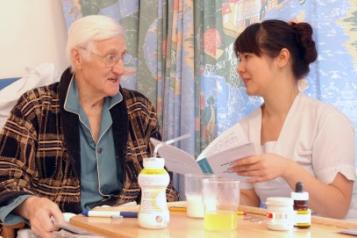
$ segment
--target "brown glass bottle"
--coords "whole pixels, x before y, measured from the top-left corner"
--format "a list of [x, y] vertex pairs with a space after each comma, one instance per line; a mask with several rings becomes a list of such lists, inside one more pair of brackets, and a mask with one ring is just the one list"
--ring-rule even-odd
[[311, 225], [311, 211], [308, 206], [309, 195], [308, 193], [304, 191], [302, 182], [297, 182], [295, 188], [295, 192], [291, 192], [291, 196], [294, 201], [294, 205], [293, 205], [295, 213], [295, 224], [294, 226], [298, 228], [309, 228]]

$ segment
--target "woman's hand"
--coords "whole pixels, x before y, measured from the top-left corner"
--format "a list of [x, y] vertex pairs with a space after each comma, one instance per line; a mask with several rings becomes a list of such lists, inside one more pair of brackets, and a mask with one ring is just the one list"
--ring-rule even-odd
[[228, 171], [234, 172], [241, 176], [245, 176], [249, 177], [248, 182], [253, 183], [262, 182], [273, 179], [279, 177], [284, 177], [287, 172], [289, 167], [293, 161], [278, 155], [274, 154], [264, 154], [252, 156], [237, 160], [233, 164]]

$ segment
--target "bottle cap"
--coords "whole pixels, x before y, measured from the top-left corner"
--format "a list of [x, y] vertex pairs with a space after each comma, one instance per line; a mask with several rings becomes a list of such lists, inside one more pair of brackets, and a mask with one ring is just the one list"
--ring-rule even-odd
[[309, 199], [309, 193], [307, 192], [291, 192], [291, 197], [293, 200], [304, 201], [308, 201]]
[[295, 186], [295, 192], [291, 192], [291, 198], [294, 200], [306, 201], [309, 200], [309, 194], [308, 192], [304, 192], [304, 190], [303, 183], [301, 182], [297, 182]]
[[295, 186], [295, 192], [303, 192], [304, 190], [304, 188], [302, 182], [297, 182]]
[[149, 158], [144, 158], [143, 163], [144, 168], [151, 168], [156, 169], [165, 167], [164, 166], [165, 162], [163, 158], [153, 157]]
[[293, 205], [293, 199], [286, 197], [268, 197], [266, 201], [266, 205], [269, 207], [270, 206], [288, 206], [288, 207]]

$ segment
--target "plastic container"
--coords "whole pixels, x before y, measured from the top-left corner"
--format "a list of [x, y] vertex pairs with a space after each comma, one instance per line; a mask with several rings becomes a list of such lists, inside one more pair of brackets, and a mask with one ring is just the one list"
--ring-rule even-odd
[[268, 197], [266, 203], [268, 212], [267, 216], [268, 220], [267, 223], [267, 227], [272, 230], [288, 231], [293, 229], [294, 223], [293, 199], [286, 197]]
[[303, 185], [301, 182], [297, 182], [295, 186], [295, 192], [291, 192], [291, 198], [293, 199], [294, 205], [293, 205], [295, 213], [295, 222], [294, 226], [298, 228], [309, 228], [311, 225], [311, 211], [308, 206], [309, 194], [309, 193], [304, 191]]
[[187, 202], [187, 206], [186, 213], [188, 217], [197, 218], [203, 218], [204, 216], [204, 206], [202, 192], [202, 180], [206, 178], [213, 178], [217, 177], [213, 174], [186, 174], [184, 175], [185, 187], [185, 195]]
[[169, 212], [166, 197], [166, 189], [169, 183], [169, 176], [164, 167], [164, 158], [145, 158], [143, 162], [144, 169], [140, 173], [138, 179], [139, 184], [141, 188], [142, 195], [141, 196], [141, 202], [138, 217], [138, 221], [140, 226], [146, 228], [155, 229], [159, 229], [167, 227], [169, 223]]
[[205, 231], [231, 231], [237, 229], [238, 219], [237, 210], [239, 205], [240, 195], [240, 181], [232, 178], [227, 178], [213, 177], [211, 178], [206, 178], [202, 180], [202, 190], [204, 205], [204, 219], [203, 223]]

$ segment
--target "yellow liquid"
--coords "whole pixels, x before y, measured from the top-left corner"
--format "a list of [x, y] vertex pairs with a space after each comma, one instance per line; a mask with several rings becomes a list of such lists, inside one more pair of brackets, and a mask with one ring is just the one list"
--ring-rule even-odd
[[204, 217], [204, 228], [209, 231], [224, 231], [233, 230], [237, 228], [237, 222], [238, 218], [236, 213], [233, 211], [217, 211], [213, 212], [207, 212]]

